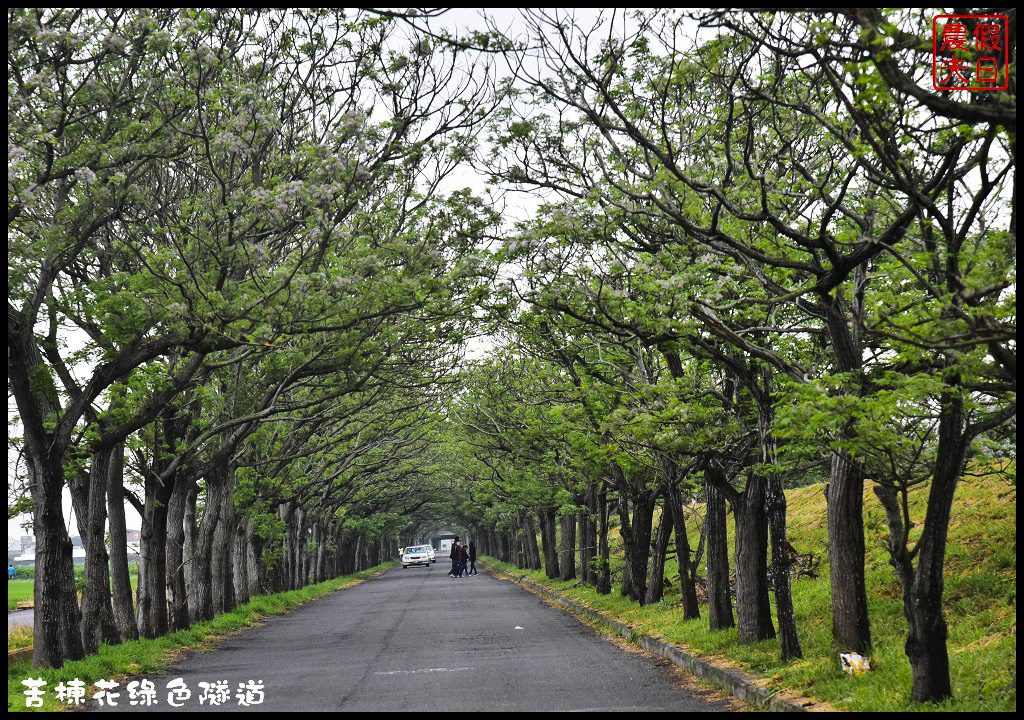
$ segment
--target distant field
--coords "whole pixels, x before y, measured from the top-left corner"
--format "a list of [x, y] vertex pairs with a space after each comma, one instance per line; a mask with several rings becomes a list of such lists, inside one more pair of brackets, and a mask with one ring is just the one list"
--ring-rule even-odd
[[14, 610], [18, 601], [28, 601], [33, 599], [33, 594], [34, 580], [23, 580], [17, 579], [8, 581], [8, 606], [9, 612]]
[[[18, 601], [28, 601], [33, 599], [34, 580], [28, 579], [17, 579], [8, 581], [8, 608], [9, 612], [14, 610]], [[133, 570], [130, 579], [133, 592], [137, 586], [137, 573]]]

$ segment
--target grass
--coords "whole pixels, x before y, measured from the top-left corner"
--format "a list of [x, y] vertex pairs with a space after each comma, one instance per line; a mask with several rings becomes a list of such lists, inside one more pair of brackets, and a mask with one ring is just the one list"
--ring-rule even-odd
[[[34, 577], [34, 568], [22, 566], [17, 569], [17, 575], [15, 579], [8, 582], [8, 608], [10, 612], [15, 610], [17, 601], [33, 601]], [[138, 577], [137, 566], [133, 564], [129, 567], [130, 583], [133, 591], [137, 589]], [[76, 564], [75, 569], [76, 582], [80, 591], [84, 584], [84, 567]]]
[[[682, 621], [674, 563], [665, 571], [674, 583], [664, 601], [644, 608], [619, 596], [617, 584], [611, 595], [601, 596], [576, 582], [549, 581], [542, 572], [528, 572], [489, 559], [489, 564], [532, 579], [628, 623], [644, 633], [684, 646], [699, 654], [742, 665], [750, 675], [768, 679], [774, 688], [795, 692], [849, 711], [1016, 711], [1016, 571], [1015, 562], [1016, 488], [1002, 476], [966, 477], [958, 486], [949, 532], [945, 577], [944, 612], [948, 627], [953, 699], [940, 704], [917, 704], [910, 698], [911, 672], [904, 650], [907, 628], [902, 605], [902, 592], [885, 548], [887, 532], [882, 508], [869, 487], [865, 489], [866, 573], [873, 644], [870, 673], [855, 677], [842, 673], [832, 639], [828, 564], [823, 560], [819, 579], [802, 578], [793, 584], [793, 597], [803, 658], [782, 664], [777, 640], [740, 645], [735, 629], [712, 633], [707, 629], [706, 606], [701, 620]], [[787, 492], [789, 541], [801, 552], [813, 551], [824, 556], [827, 533], [821, 484]], [[912, 516], [920, 525], [927, 499], [926, 487], [912, 495]]]
[[34, 580], [21, 579], [8, 580], [8, 608], [9, 612], [15, 610], [17, 602], [24, 601], [31, 601], [33, 598]]
[[26, 648], [32, 645], [33, 630], [31, 627], [19, 626], [8, 631], [8, 647], [9, 651], [17, 649]]
[[98, 653], [82, 660], [69, 662], [59, 669], [31, 669], [30, 662], [26, 661], [9, 666], [8, 697], [8, 711], [26, 711], [23, 681], [28, 678], [41, 678], [47, 683], [44, 687], [44, 706], [31, 710], [54, 711], [66, 709], [54, 700], [54, 688], [60, 683], [75, 679], [82, 680], [90, 690], [87, 694], [91, 696], [91, 685], [101, 679], [116, 679], [134, 675], [157, 673], [176, 658], [181, 650], [209, 645], [225, 635], [258, 623], [263, 617], [285, 613], [311, 600], [356, 583], [393, 564], [389, 562], [375, 568], [297, 590], [256, 597], [246, 604], [207, 622], [194, 624], [190, 629], [169, 634], [159, 638], [131, 641], [113, 646], [103, 645]]

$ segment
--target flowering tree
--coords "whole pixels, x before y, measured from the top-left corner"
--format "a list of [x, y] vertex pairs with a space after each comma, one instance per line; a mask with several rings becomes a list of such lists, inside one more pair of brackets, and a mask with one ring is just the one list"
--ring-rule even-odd
[[[296, 409], [292, 388], [328, 377], [307, 407], [358, 389], [412, 351], [425, 363], [442, 360], [462, 335], [463, 312], [482, 269], [470, 253], [490, 215], [467, 194], [450, 201], [439, 199], [438, 186], [472, 142], [473, 128], [487, 112], [488, 74], [456, 71], [462, 53], [434, 53], [427, 43], [397, 36], [393, 20], [328, 11], [25, 11], [11, 11], [9, 140], [9, 375], [22, 420], [37, 535], [36, 665], [58, 665], [96, 645], [100, 631], [93, 626], [104, 603], [100, 572], [87, 571], [86, 624], [80, 632], [60, 496], [70, 474], [84, 536], [102, 545], [108, 474], [97, 458], [121, 453], [127, 439], [145, 480], [143, 564], [139, 627], [149, 636], [167, 630], [164, 575], [168, 508], [177, 512], [198, 478], [215, 497], [230, 497], [230, 458], [262, 420]], [[84, 440], [84, 472], [69, 472], [78, 440]], [[224, 388], [231, 402], [211, 402], [211, 388]]]

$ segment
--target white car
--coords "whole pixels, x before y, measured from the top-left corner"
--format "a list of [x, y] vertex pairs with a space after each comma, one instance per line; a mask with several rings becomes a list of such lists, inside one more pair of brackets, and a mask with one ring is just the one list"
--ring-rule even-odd
[[432, 561], [433, 549], [430, 545], [423, 545], [419, 546], [410, 546], [405, 548], [402, 557], [402, 567], [406, 568], [412, 565], [424, 565], [429, 569]]

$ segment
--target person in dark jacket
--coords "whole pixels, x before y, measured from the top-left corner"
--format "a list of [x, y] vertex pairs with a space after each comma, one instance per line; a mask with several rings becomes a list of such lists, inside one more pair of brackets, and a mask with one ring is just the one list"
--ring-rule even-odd
[[479, 574], [475, 566], [476, 554], [476, 548], [475, 543], [471, 540], [468, 544], [468, 554], [470, 565], [467, 575], [472, 574]]
[[455, 578], [461, 578], [465, 575], [467, 552], [465, 546], [460, 542], [456, 542], [457, 552], [457, 556], [455, 574]]
[[459, 558], [459, 539], [457, 535], [452, 542], [450, 554], [450, 559], [452, 562], [452, 566], [450, 572], [448, 573], [449, 577], [455, 577], [458, 566]]

